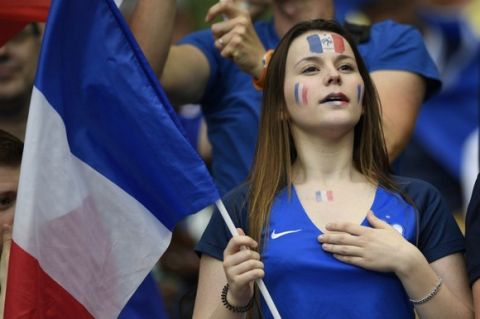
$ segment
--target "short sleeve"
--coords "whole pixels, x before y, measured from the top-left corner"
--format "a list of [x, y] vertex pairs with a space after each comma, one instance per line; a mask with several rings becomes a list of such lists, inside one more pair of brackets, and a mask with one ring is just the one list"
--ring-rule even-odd
[[214, 38], [212, 33], [210, 29], [206, 29], [191, 33], [187, 35], [177, 42], [177, 45], [191, 45], [197, 48], [203, 53], [207, 60], [209, 64], [210, 69], [210, 73], [208, 81], [206, 88], [205, 95], [214, 88], [215, 83], [218, 83], [217, 80], [219, 76], [219, 60], [221, 57], [218, 51], [214, 45]]
[[[196, 246], [195, 251], [200, 254], [206, 254], [219, 260], [223, 260], [223, 252], [229, 241], [232, 237], [221, 214], [218, 209], [215, 209], [209, 222], [200, 240]], [[241, 228], [248, 234], [248, 228], [247, 215], [248, 205], [246, 200], [247, 196], [247, 187], [242, 185], [227, 193], [223, 199], [224, 204], [236, 228]]]
[[418, 247], [430, 263], [443, 257], [456, 253], [465, 251], [465, 241], [461, 231], [438, 190], [431, 185], [425, 182], [413, 179], [409, 179], [405, 188], [406, 192], [414, 202], [419, 215], [419, 234]]
[[360, 45], [360, 49], [370, 72], [386, 70], [392, 70], [412, 72], [421, 76], [426, 80], [427, 88], [426, 99], [439, 90], [441, 86], [440, 76], [436, 67], [432, 59], [427, 50], [422, 37], [418, 30], [412, 27], [388, 20], [373, 25], [371, 29], [370, 41]]

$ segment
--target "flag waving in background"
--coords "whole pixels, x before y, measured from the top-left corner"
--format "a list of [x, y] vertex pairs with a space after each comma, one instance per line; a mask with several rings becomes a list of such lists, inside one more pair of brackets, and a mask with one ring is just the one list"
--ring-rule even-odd
[[29, 22], [41, 22], [46, 21], [50, 4], [50, 0], [0, 0], [0, 47], [10, 38], [15, 34], [22, 30]]
[[220, 197], [203, 163], [179, 130], [172, 110], [153, 73], [112, 0], [53, 0], [44, 37], [31, 103], [19, 186], [7, 283], [5, 318], [116, 318], [127, 301], [169, 244], [173, 227], [178, 220], [205, 207]]

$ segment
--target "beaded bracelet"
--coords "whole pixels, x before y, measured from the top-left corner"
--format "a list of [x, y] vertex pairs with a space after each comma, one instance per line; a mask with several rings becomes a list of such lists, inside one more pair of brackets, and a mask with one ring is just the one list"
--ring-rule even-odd
[[222, 302], [228, 310], [229, 310], [236, 313], [244, 313], [248, 311], [252, 308], [254, 301], [254, 296], [253, 296], [246, 306], [234, 306], [229, 303], [227, 299], [227, 293], [229, 288], [229, 284], [227, 283], [222, 290], [221, 297]]
[[263, 90], [264, 83], [266, 75], [268, 65], [273, 54], [274, 50], [270, 49], [271, 50], [266, 51], [262, 59], [263, 68], [258, 78], [253, 78], [253, 83], [254, 87], [258, 90]]
[[441, 278], [440, 277], [435, 287], [425, 296], [423, 298], [414, 300], [415, 299], [410, 299], [410, 303], [411, 301], [413, 305], [420, 305], [424, 304], [429, 301], [438, 293], [443, 282]]

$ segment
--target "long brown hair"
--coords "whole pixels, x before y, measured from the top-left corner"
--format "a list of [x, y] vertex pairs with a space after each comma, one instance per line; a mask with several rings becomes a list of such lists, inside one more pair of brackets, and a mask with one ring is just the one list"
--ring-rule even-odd
[[380, 102], [374, 84], [353, 40], [337, 22], [328, 20], [318, 19], [299, 23], [287, 32], [278, 45], [269, 63], [265, 82], [260, 123], [259, 134], [253, 166], [248, 179], [249, 187], [248, 201], [249, 209], [249, 235], [258, 242], [262, 243], [261, 233], [264, 228], [268, 226], [269, 213], [274, 199], [278, 192], [286, 187], [291, 191], [292, 183], [292, 166], [297, 156], [296, 148], [292, 138], [289, 122], [285, 116], [287, 112], [284, 94], [285, 69], [288, 50], [294, 39], [308, 31], [315, 30], [337, 33], [346, 39], [353, 51], [360, 74], [363, 78], [365, 89], [363, 100], [363, 107], [364, 113], [354, 129], [353, 160], [355, 167], [373, 183], [377, 183], [384, 188], [398, 192], [398, 188], [394, 183], [389, 172], [389, 162], [382, 128]]

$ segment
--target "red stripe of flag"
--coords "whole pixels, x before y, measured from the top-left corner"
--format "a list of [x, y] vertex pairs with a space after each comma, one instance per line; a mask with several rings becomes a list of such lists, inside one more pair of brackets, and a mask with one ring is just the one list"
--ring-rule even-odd
[[334, 44], [335, 52], [339, 53], [343, 53], [345, 51], [345, 47], [343, 38], [339, 35], [332, 33], [331, 35], [334, 42]]
[[[15, 267], [9, 267], [6, 298], [5, 319], [21, 318], [38, 319], [63, 319], [67, 318], [90, 319], [94, 318], [84, 307], [63, 288], [46, 273], [42, 269], [37, 260], [12, 241], [9, 264]], [[15, 302], [9, 302], [9, 298], [13, 298]], [[15, 285], [10, 282], [14, 277]], [[21, 286], [21, 290], [16, 288]], [[39, 295], [39, 291], [44, 292]]]
[[333, 191], [328, 191], [326, 192], [327, 194], [327, 201], [333, 201]]
[[302, 103], [305, 105], [309, 104], [308, 103], [308, 88], [304, 86], [302, 86]]

